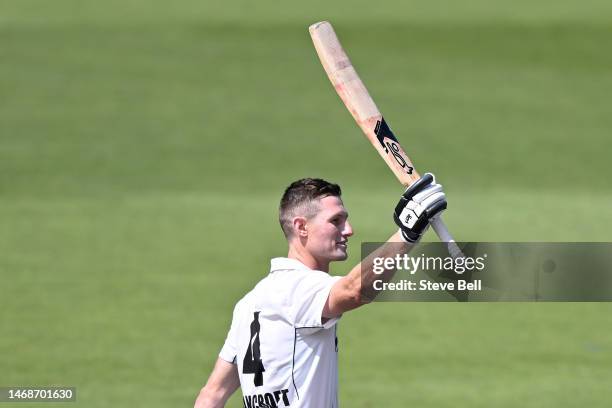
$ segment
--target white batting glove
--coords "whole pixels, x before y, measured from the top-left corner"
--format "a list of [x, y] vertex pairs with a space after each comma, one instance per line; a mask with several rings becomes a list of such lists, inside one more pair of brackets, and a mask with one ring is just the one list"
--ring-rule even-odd
[[417, 242], [421, 237], [428, 227], [431, 219], [437, 216], [447, 208], [447, 201], [441, 185], [436, 183], [434, 175], [430, 173], [426, 173], [418, 180], [409, 187], [403, 194], [394, 210], [394, 221], [399, 226], [402, 238], [407, 242], [412, 243]]

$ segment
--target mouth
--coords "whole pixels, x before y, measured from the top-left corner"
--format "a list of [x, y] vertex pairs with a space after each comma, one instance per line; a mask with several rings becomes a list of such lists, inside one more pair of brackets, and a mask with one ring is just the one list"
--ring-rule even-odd
[[348, 243], [348, 241], [343, 241], [345, 242], [339, 242], [336, 244], [339, 248], [346, 249], [347, 249]]

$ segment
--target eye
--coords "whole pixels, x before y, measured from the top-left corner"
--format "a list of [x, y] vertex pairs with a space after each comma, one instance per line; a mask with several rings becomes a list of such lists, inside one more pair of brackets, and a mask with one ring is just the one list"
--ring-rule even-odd
[[336, 226], [340, 226], [341, 224], [345, 222], [346, 218], [342, 216], [338, 216], [333, 218], [332, 218], [331, 222]]

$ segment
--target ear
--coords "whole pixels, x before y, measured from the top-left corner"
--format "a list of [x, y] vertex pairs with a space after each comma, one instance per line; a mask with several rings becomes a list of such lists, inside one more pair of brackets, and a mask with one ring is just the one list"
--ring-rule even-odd
[[306, 237], [308, 236], [308, 232], [307, 221], [305, 217], [297, 217], [293, 218], [293, 226], [296, 236], [301, 238]]

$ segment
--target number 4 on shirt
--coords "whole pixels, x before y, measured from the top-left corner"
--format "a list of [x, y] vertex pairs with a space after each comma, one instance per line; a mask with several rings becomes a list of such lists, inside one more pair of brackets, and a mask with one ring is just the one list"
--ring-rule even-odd
[[254, 312], [254, 318], [250, 325], [250, 337], [249, 346], [243, 360], [243, 368], [242, 372], [245, 374], [255, 374], [254, 379], [254, 385], [258, 387], [263, 385], [263, 372], [265, 371], [261, 357], [260, 346], [260, 334], [259, 311]]

